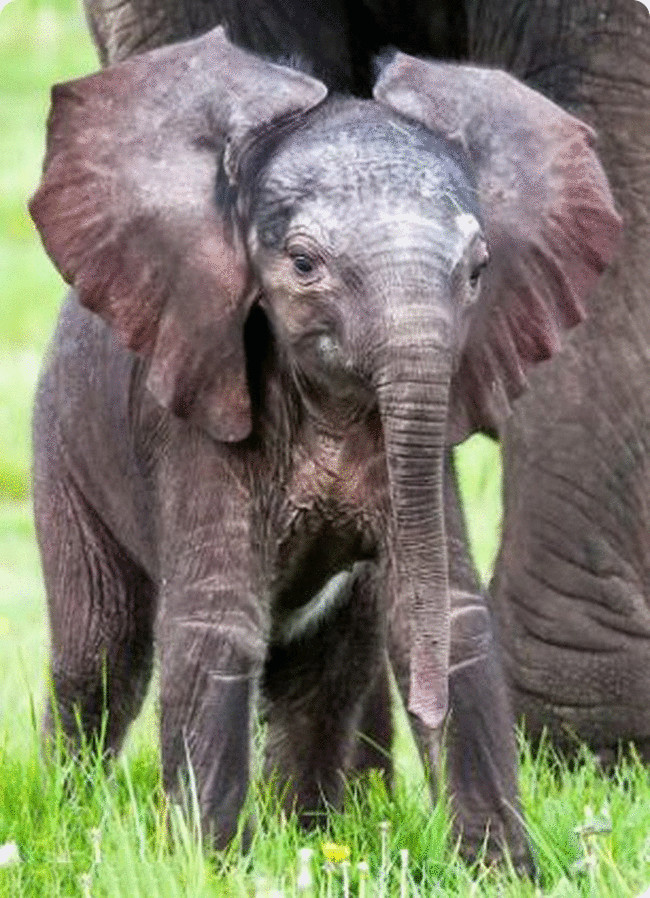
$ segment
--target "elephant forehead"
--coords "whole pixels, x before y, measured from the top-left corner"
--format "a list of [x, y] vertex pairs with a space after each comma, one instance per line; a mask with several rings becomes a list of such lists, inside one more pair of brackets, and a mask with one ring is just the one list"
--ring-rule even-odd
[[400, 196], [375, 193], [347, 206], [342, 198], [338, 203], [330, 197], [316, 196], [302, 201], [287, 222], [286, 233], [310, 234], [322, 245], [334, 251], [346, 252], [354, 247], [364, 247], [365, 251], [390, 249], [393, 253], [401, 247], [406, 251], [426, 250], [428, 254], [455, 258], [461, 254], [471, 235], [481, 229], [478, 221], [471, 213], [460, 211], [443, 196], [437, 203], [413, 201]]
[[290, 196], [301, 199], [316, 195], [353, 200], [372, 195], [407, 196], [423, 201], [438, 202], [441, 197], [452, 197], [464, 208], [476, 207], [476, 192], [468, 177], [455, 160], [439, 143], [425, 144], [412, 141], [400, 130], [382, 131], [378, 134], [372, 130], [362, 139], [347, 132], [338, 135], [335, 142], [329, 139], [312, 140], [284, 148], [269, 166], [262, 188], [270, 194]]
[[281, 196], [298, 200], [315, 195], [326, 196], [337, 202], [356, 202], [375, 195], [408, 196], [414, 201], [437, 203], [445, 195], [464, 210], [478, 214], [477, 192], [469, 159], [456, 145], [417, 122], [407, 119], [373, 101], [331, 100], [304, 118], [301, 128], [291, 132], [275, 148], [261, 180], [261, 196], [271, 201]]
[[400, 246], [415, 248], [418, 244], [440, 253], [453, 262], [462, 252], [472, 234], [480, 229], [479, 214], [467, 180], [459, 181], [457, 169], [450, 175], [445, 159], [430, 155], [428, 163], [420, 157], [386, 158], [385, 154], [368, 152], [357, 153], [355, 148], [339, 155], [328, 146], [328, 156], [319, 155], [313, 146], [312, 151], [293, 164], [271, 172], [259, 195], [256, 219], [256, 231], [263, 245], [280, 247], [290, 232], [310, 234], [322, 245], [334, 252], [345, 251], [364, 243], [386, 246], [388, 241], [393, 251]]
[[353, 200], [349, 195], [334, 196], [316, 191], [304, 196], [282, 215], [260, 216], [253, 231], [261, 245], [279, 250], [291, 239], [311, 239], [324, 251], [338, 258], [346, 258], [352, 264], [363, 264], [371, 267], [387, 254], [395, 261], [427, 260], [441, 276], [455, 266], [476, 234], [480, 232], [481, 226], [475, 215], [462, 209], [454, 199], [440, 193], [434, 200], [378, 190], [359, 192]]

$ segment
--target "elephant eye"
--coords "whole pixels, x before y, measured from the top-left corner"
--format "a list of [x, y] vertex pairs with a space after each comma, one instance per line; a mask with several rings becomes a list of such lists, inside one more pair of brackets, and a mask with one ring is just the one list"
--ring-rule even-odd
[[299, 253], [292, 256], [292, 261], [294, 269], [299, 275], [305, 276], [313, 273], [316, 267], [316, 262], [312, 257], [305, 253]]
[[319, 249], [314, 240], [307, 235], [292, 235], [285, 246], [285, 251], [294, 273], [298, 280], [304, 284], [311, 283], [320, 278], [323, 267], [323, 259]]
[[472, 289], [473, 290], [477, 289], [480, 281], [481, 276], [484, 270], [487, 266], [487, 261], [484, 261], [477, 266], [473, 269], [470, 275], [469, 282]]
[[489, 257], [487, 249], [484, 243], [481, 240], [480, 248], [474, 260], [472, 267], [470, 271], [469, 282], [472, 291], [474, 291], [478, 288], [482, 274], [487, 266], [489, 261]]

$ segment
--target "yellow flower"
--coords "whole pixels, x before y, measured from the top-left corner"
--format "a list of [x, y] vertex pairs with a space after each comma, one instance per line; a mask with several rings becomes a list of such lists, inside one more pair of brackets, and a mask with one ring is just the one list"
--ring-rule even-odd
[[333, 863], [340, 863], [348, 859], [350, 855], [350, 849], [346, 846], [330, 842], [320, 844], [324, 855], [327, 860]]

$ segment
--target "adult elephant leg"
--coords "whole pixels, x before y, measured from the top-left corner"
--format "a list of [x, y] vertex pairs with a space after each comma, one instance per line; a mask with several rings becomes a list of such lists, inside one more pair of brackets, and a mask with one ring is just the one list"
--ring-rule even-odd
[[311, 72], [331, 89], [368, 94], [371, 77], [370, 52], [353, 30], [346, 0], [313, 0], [307, 5], [285, 0], [129, 0], [84, 0], [87, 18], [102, 64], [112, 64], [134, 54], [200, 35], [218, 25], [223, 25], [233, 43], [271, 59], [298, 59], [307, 61]]
[[128, 56], [198, 35], [221, 23], [224, 18], [224, 2], [210, 3], [188, 0], [174, 2], [155, 0], [126, 0], [116, 3], [111, 0], [84, 0], [86, 16], [102, 65], [110, 64], [123, 60]]
[[614, 0], [601, 4], [547, 0], [527, 4], [477, 0], [468, 3], [470, 55], [478, 61], [505, 67], [591, 124], [597, 132], [597, 145], [625, 226], [621, 250], [590, 300], [588, 321], [574, 332], [566, 351], [533, 372], [528, 391], [503, 431], [505, 512], [503, 540], [491, 592], [517, 712], [524, 713], [534, 734], [547, 725], [558, 743], [569, 748], [579, 736], [598, 750], [610, 749], [619, 739], [647, 740], [650, 730], [650, 539], [650, 287], [650, 19], [641, 2]]
[[[517, 786], [517, 760], [513, 716], [486, 603], [467, 549], [467, 534], [459, 498], [453, 460], [449, 453], [445, 467], [445, 520], [447, 535], [451, 608], [451, 649], [449, 689], [450, 712], [444, 728], [444, 745], [446, 752], [449, 791], [454, 815], [454, 829], [463, 836], [461, 844], [466, 857], [474, 858], [487, 838], [487, 858], [501, 857], [506, 847], [516, 867], [530, 873], [534, 867], [523, 825]], [[401, 691], [404, 696], [408, 685], [408, 634], [399, 615], [391, 632], [391, 653]], [[412, 718], [416, 739], [433, 775], [439, 778], [440, 770], [441, 733], [429, 731]]]
[[[525, 716], [530, 733], [537, 737], [548, 726], [556, 744], [566, 750], [576, 748], [576, 736], [607, 757], [619, 740], [647, 740], [650, 735], [650, 619], [648, 587], [650, 580], [650, 491], [650, 391], [647, 359], [631, 350], [628, 340], [585, 330], [556, 364], [533, 382], [531, 392], [507, 426], [504, 437], [504, 533], [491, 594], [504, 650], [504, 659], [517, 713]], [[625, 285], [618, 271], [610, 274], [612, 296]], [[642, 315], [636, 325], [643, 328]]]

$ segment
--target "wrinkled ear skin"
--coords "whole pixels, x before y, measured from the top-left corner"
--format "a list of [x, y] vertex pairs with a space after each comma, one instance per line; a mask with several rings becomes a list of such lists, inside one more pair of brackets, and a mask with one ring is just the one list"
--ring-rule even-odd
[[427, 62], [398, 53], [382, 74], [375, 88], [375, 98], [457, 143], [468, 156], [475, 176], [491, 260], [482, 280], [481, 298], [470, 325], [461, 360], [452, 380], [449, 425], [449, 442], [459, 442], [476, 429], [497, 433], [513, 402], [526, 386], [526, 368], [558, 351], [561, 332], [578, 324], [585, 316], [585, 301], [593, 285], [615, 253], [622, 224], [615, 207], [606, 177], [593, 148], [594, 133], [583, 123], [503, 71]]
[[251, 415], [242, 332], [253, 287], [240, 234], [218, 212], [215, 196], [216, 173], [226, 157], [231, 180], [236, 180], [238, 153], [257, 129], [314, 107], [326, 96], [326, 88], [316, 79], [266, 62], [229, 44], [219, 27], [201, 38], [146, 53], [86, 78], [53, 88], [43, 180], [29, 207], [47, 251], [64, 278], [76, 289], [80, 302], [106, 320], [129, 348], [150, 358], [147, 386], [160, 403], [171, 411], [202, 426], [218, 440], [237, 441], [251, 433]]

